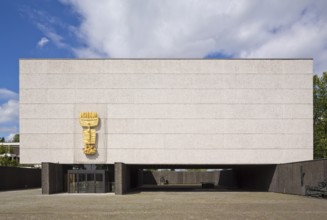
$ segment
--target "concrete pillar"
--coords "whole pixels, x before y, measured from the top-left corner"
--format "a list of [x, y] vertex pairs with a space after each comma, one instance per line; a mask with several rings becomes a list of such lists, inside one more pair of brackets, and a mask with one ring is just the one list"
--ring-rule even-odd
[[63, 168], [61, 164], [47, 163], [42, 163], [42, 194], [50, 194], [63, 192]]
[[129, 188], [129, 177], [128, 168], [126, 164], [122, 163], [115, 163], [115, 194], [117, 195], [121, 195], [126, 194]]

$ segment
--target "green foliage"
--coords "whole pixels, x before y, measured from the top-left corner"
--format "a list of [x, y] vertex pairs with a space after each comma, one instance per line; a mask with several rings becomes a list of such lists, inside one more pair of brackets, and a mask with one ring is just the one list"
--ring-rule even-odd
[[5, 138], [3, 137], [0, 138], [0, 143], [4, 143], [5, 142]]
[[16, 167], [18, 166], [18, 162], [16, 160], [12, 160], [8, 157], [7, 156], [3, 157], [0, 157], [0, 166], [12, 166]]
[[[5, 156], [4, 157], [0, 157], [0, 166], [18, 166], [18, 162], [15, 160], [11, 160], [9, 157]], [[13, 149], [9, 146], [4, 145], [0, 145], [0, 155], [7, 153], [13, 153]]]
[[313, 114], [314, 120], [314, 158], [316, 159], [323, 158], [327, 158], [327, 72], [324, 72], [322, 76], [320, 77], [316, 75], [314, 76], [313, 80], [314, 92], [313, 96], [314, 106], [314, 116]]
[[7, 150], [5, 146], [1, 145], [0, 146], [0, 154], [3, 154], [7, 152]]
[[20, 142], [20, 135], [19, 134], [15, 134], [13, 138], [12, 142]]
[[9, 146], [4, 145], [0, 145], [0, 154], [9, 153], [13, 153], [13, 149]]

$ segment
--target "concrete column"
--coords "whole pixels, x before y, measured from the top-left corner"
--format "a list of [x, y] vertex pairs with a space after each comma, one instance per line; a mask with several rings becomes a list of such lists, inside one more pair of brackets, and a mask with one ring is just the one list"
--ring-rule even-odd
[[121, 195], [126, 194], [129, 188], [128, 173], [128, 168], [126, 164], [122, 163], [115, 163], [115, 194], [117, 195]]
[[42, 189], [42, 194], [50, 194], [49, 191], [50, 186], [48, 185], [50, 184], [49, 177], [49, 163], [42, 163], [41, 179]]
[[63, 192], [63, 171], [62, 166], [61, 164], [47, 163], [42, 163], [42, 194], [50, 194]]

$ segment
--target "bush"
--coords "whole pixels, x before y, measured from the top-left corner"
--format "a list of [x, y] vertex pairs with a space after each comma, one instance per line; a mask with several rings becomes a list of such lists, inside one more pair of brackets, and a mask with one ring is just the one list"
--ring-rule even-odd
[[18, 166], [18, 162], [16, 160], [12, 160], [8, 157], [7, 156], [3, 157], [0, 157], [0, 166], [7, 166], [16, 167]]

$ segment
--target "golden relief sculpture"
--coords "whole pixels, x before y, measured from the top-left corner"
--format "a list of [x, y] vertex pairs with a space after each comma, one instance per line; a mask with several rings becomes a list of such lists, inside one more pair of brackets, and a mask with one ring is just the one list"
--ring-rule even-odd
[[95, 112], [84, 112], [80, 113], [80, 124], [83, 128], [83, 142], [84, 146], [83, 151], [86, 155], [92, 155], [96, 153], [96, 151], [97, 151], [95, 146], [96, 142], [96, 132], [95, 127], [98, 126], [99, 121], [98, 114]]

